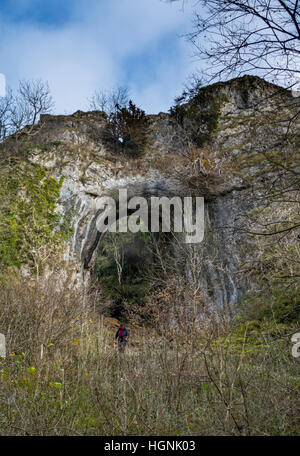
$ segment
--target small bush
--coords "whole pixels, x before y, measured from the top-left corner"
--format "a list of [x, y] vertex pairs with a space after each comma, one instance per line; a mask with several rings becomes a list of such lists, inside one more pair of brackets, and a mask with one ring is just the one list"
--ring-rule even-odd
[[175, 100], [175, 105], [170, 110], [170, 115], [174, 118], [185, 133], [189, 135], [189, 140], [196, 146], [201, 147], [210, 139], [213, 132], [217, 128], [220, 108], [223, 101], [222, 96], [220, 100], [214, 95], [203, 88], [197, 87], [186, 92]]
[[148, 122], [145, 112], [135, 106], [130, 99], [128, 106], [124, 107], [116, 106], [116, 110], [109, 115], [108, 122], [104, 135], [105, 142], [116, 152], [123, 153], [131, 157], [137, 157], [143, 154], [146, 143], [146, 134]]

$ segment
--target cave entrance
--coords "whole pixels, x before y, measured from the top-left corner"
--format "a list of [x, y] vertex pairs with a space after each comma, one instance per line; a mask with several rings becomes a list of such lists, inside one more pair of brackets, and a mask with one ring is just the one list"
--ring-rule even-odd
[[129, 231], [125, 233], [115, 232], [117, 233], [107, 232], [102, 236], [94, 255], [92, 274], [92, 280], [93, 286], [99, 289], [104, 298], [107, 315], [118, 319], [124, 317], [128, 308], [133, 305], [141, 308], [146, 305], [146, 301], [150, 294], [166, 280], [166, 272], [168, 257], [174, 257], [173, 247], [174, 233], [161, 232], [150, 233], [144, 225], [143, 229], [135, 233]]
[[[176, 207], [171, 201], [176, 196], [182, 200], [183, 196], [174, 183], [172, 188], [164, 181], [157, 181], [149, 183], [137, 183], [127, 186], [127, 207], [126, 216], [120, 214], [120, 188], [111, 188], [105, 197], [112, 198], [114, 203], [115, 219], [119, 224], [122, 219], [129, 218], [136, 213], [136, 209], [130, 209], [130, 200], [134, 197], [141, 197], [148, 202], [147, 206], [148, 214], [146, 225], [152, 229], [152, 212], [151, 207], [152, 197], [160, 198], [165, 197], [171, 202], [169, 210], [171, 232], [166, 232], [162, 208], [155, 215], [155, 221], [160, 220], [155, 233], [141, 230], [136, 233], [129, 231], [125, 233], [107, 231], [106, 233], [99, 231], [97, 223], [103, 214], [103, 209], [98, 211], [96, 199], [94, 207], [89, 208], [87, 212], [91, 214], [88, 224], [83, 217], [82, 232], [80, 225], [77, 230], [78, 235], [75, 241], [82, 246], [80, 250], [80, 258], [83, 268], [91, 279], [92, 287], [96, 287], [105, 298], [107, 314], [114, 317], [121, 317], [124, 313], [125, 307], [132, 303], [143, 306], [149, 294], [155, 293], [158, 286], [162, 288], [167, 275], [173, 274], [170, 270], [181, 269], [185, 267], [180, 250], [177, 245], [184, 244], [184, 233], [178, 232], [174, 233], [174, 222], [179, 218], [174, 216]], [[144, 222], [142, 215], [140, 224]]]
[[113, 233], [107, 232], [99, 246], [93, 272], [93, 280], [94, 286], [99, 286], [104, 297], [107, 307], [106, 311], [111, 317], [119, 318], [123, 316], [127, 306], [133, 304], [144, 305], [151, 286], [151, 279], [155, 265], [151, 235], [147, 233], [140, 232], [136, 233]]

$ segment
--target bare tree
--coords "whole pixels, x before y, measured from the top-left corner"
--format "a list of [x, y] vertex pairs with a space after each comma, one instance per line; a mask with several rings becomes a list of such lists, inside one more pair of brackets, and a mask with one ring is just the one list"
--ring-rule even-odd
[[300, 76], [300, 0], [198, 0], [194, 18], [194, 28], [186, 37], [196, 46], [196, 54], [202, 61], [207, 63], [205, 71], [208, 81], [251, 73], [259, 74], [266, 78], [291, 86], [296, 83], [295, 77]]
[[32, 127], [38, 122], [40, 114], [48, 113], [52, 110], [54, 103], [50, 91], [48, 83], [38, 79], [36, 80], [23, 80], [19, 82], [19, 86], [15, 94], [11, 89], [8, 89], [6, 97], [0, 99], [0, 141], [6, 139], [9, 135], [16, 134], [21, 131], [24, 127], [29, 126], [28, 134], [32, 131]]
[[[251, 241], [254, 237], [257, 256], [250, 261], [250, 269], [240, 270], [239, 274], [251, 275], [253, 281], [257, 281], [257, 292], [248, 299], [256, 309], [260, 306], [265, 310], [266, 302], [278, 310], [281, 305], [285, 316], [296, 314], [299, 308], [299, 241], [299, 202], [300, 187], [299, 158], [299, 128], [300, 100], [299, 93], [290, 93], [274, 86], [252, 102], [247, 98], [254, 85], [238, 85], [236, 87], [246, 92], [249, 122], [241, 126], [240, 134], [249, 134], [248, 140], [238, 146], [240, 158], [247, 157], [247, 165], [251, 164], [254, 173], [251, 177], [244, 172], [243, 185], [252, 189], [256, 208], [245, 212], [241, 211], [238, 219], [227, 227], [219, 227], [220, 230], [229, 229], [227, 236], [235, 236], [237, 232]], [[194, 28], [186, 37], [196, 46], [196, 54], [201, 60], [200, 74], [204, 79], [193, 78], [171, 112], [181, 123], [189, 138], [191, 124], [187, 118], [188, 109], [194, 106], [203, 106], [203, 99], [196, 97], [201, 93], [202, 81], [207, 83], [249, 74], [259, 75], [268, 80], [295, 90], [300, 83], [300, 0], [198, 0], [195, 5]], [[196, 184], [198, 189], [203, 180], [210, 191], [219, 180], [210, 180], [211, 172], [217, 164], [215, 155], [216, 143], [200, 144], [199, 154], [193, 143], [191, 148], [186, 147], [187, 155], [193, 159], [190, 175], [193, 179], [189, 184]], [[241, 169], [235, 157], [225, 154], [228, 176], [239, 173]], [[259, 174], [254, 171], [255, 163], [259, 163]], [[226, 177], [226, 169], [222, 168], [222, 178]], [[274, 105], [270, 111], [264, 107]], [[210, 93], [205, 97], [211, 101]], [[198, 113], [196, 108], [191, 116]], [[205, 148], [209, 152], [204, 156]]]
[[13, 101], [13, 97], [12, 92], [9, 88], [5, 97], [0, 97], [0, 142], [4, 140], [6, 138], [10, 131], [11, 125], [10, 117]]
[[89, 105], [90, 109], [96, 110], [100, 110], [104, 112], [109, 116], [117, 110], [117, 105], [121, 108], [126, 107], [129, 102], [129, 91], [127, 87], [119, 86], [109, 91], [107, 90], [96, 90], [92, 96], [89, 101]]
[[48, 83], [38, 79], [36, 80], [23, 80], [19, 82], [18, 92], [14, 98], [14, 102], [11, 109], [11, 121], [13, 128], [17, 131], [28, 125], [33, 126], [38, 121], [40, 114], [48, 113], [52, 110], [54, 103], [50, 91]]

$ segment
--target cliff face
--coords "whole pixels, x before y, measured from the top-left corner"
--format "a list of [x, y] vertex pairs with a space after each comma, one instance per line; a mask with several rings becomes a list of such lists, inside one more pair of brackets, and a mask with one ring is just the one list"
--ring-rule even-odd
[[[234, 308], [247, 293], [256, 288], [256, 283], [249, 271], [258, 253], [253, 240], [249, 239], [243, 230], [251, 228], [250, 216], [256, 208], [264, 205], [266, 184], [271, 182], [275, 167], [265, 154], [274, 158], [282, 146], [282, 138], [287, 132], [288, 121], [295, 108], [295, 100], [290, 93], [255, 77], [245, 77], [203, 88], [199, 96], [180, 107], [173, 115], [161, 113], [157, 115], [148, 116], [147, 143], [143, 155], [135, 159], [112, 153], [103, 140], [103, 132], [107, 122], [102, 112], [78, 112], [70, 116], [42, 116], [35, 142], [28, 153], [29, 162], [42, 166], [52, 176], [58, 179], [64, 178], [60, 194], [58, 210], [65, 219], [72, 220], [73, 230], [64, 256], [74, 269], [74, 277], [78, 284], [88, 281], [90, 273], [100, 240], [96, 227], [97, 212], [95, 203], [98, 196], [109, 195], [116, 197], [120, 188], [127, 188], [129, 196], [186, 196], [191, 194], [205, 197], [205, 235], [203, 243], [197, 246], [201, 267], [199, 278], [204, 298], [208, 304]], [[294, 134], [293, 141], [297, 141], [300, 137]], [[295, 132], [300, 125], [293, 125]], [[298, 161], [294, 155], [290, 160]]]

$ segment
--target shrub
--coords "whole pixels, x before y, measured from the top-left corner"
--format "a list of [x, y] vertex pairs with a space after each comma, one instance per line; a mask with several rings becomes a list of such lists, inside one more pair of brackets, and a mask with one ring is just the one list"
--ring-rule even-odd
[[189, 135], [189, 140], [196, 146], [201, 147], [209, 140], [214, 130], [217, 128], [220, 108], [223, 101], [224, 101], [221, 96], [219, 101], [215, 95], [211, 93], [206, 89], [197, 87], [195, 90], [191, 89], [187, 92], [183, 92], [183, 96], [179, 97], [175, 100], [175, 105], [170, 110], [170, 115], [174, 118], [185, 133]]
[[124, 107], [116, 106], [116, 110], [111, 113], [108, 119], [108, 124], [104, 134], [104, 141], [116, 152], [122, 152], [131, 157], [136, 157], [143, 154], [146, 143], [146, 133], [148, 124], [148, 120], [144, 111], [136, 107], [130, 99], [128, 106]]

